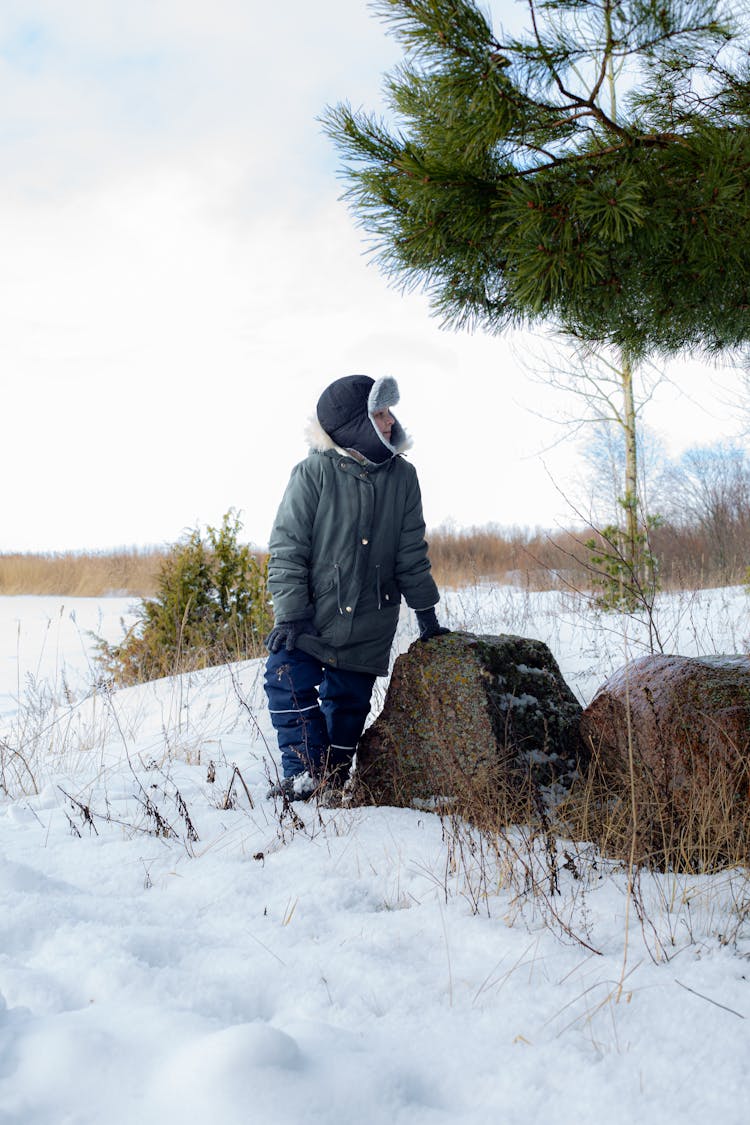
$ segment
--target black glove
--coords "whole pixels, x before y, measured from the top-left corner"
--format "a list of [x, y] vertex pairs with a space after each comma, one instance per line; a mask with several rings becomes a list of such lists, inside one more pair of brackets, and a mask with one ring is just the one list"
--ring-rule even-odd
[[427, 641], [434, 637], [447, 634], [451, 632], [448, 628], [441, 626], [438, 621], [434, 607], [416, 611], [416, 615], [419, 632], [419, 641]]
[[265, 640], [265, 644], [270, 653], [277, 654], [284, 646], [289, 653], [296, 647], [299, 637], [304, 634], [318, 637], [319, 633], [315, 627], [311, 618], [306, 618], [299, 621], [280, 623], [274, 627]]

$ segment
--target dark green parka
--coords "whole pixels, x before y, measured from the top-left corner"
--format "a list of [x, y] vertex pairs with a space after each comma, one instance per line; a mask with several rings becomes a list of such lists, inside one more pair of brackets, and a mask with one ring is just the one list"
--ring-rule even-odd
[[303, 634], [296, 646], [331, 666], [381, 675], [387, 675], [390, 651], [397, 625], [402, 596], [411, 609], [425, 609], [439, 602], [439, 593], [430, 571], [417, 470], [399, 454], [379, 465], [359, 461], [334, 445], [326, 433], [316, 424], [314, 445], [308, 457], [295, 467], [280, 506], [270, 539], [269, 582], [276, 624], [312, 618], [320, 636]]

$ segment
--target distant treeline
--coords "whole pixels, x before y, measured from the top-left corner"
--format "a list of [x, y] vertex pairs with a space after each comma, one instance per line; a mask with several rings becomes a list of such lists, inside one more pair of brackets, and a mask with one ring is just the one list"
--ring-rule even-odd
[[[590, 540], [599, 538], [594, 528], [546, 530], [488, 526], [459, 530], [439, 527], [428, 534], [431, 561], [438, 584], [458, 588], [481, 580], [517, 585], [536, 590], [558, 588], [591, 589], [595, 582], [595, 569], [591, 564]], [[0, 555], [0, 595], [124, 596], [151, 597], [156, 591], [159, 572], [171, 549], [129, 549], [108, 552], [20, 553]], [[740, 584], [746, 580], [750, 556], [750, 512], [742, 506], [724, 519], [663, 522], [649, 531], [650, 550], [656, 561], [659, 582], [662, 589], [701, 588]]]
[[[429, 535], [430, 555], [437, 582], [449, 586], [462, 586], [487, 579], [537, 590], [568, 587], [587, 591], [595, 584], [597, 569], [591, 562], [592, 550], [587, 544], [601, 539], [594, 528], [552, 530], [487, 527], [464, 530], [437, 529]], [[650, 550], [655, 559], [659, 583], [662, 589], [705, 588], [744, 583], [750, 558], [750, 515], [741, 526], [724, 529], [722, 536], [699, 524], [682, 526], [665, 522], [648, 532]]]

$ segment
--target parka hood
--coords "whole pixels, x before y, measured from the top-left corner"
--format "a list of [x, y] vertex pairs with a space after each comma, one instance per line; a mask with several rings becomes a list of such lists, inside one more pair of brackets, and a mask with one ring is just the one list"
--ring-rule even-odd
[[411, 441], [400, 423], [394, 418], [390, 441], [381, 434], [373, 417], [374, 412], [394, 406], [400, 400], [396, 379], [388, 376], [375, 380], [363, 375], [344, 376], [328, 386], [319, 399], [315, 417], [308, 426], [306, 433], [311, 448], [319, 450], [333, 448], [346, 452], [352, 449], [374, 464], [382, 464], [411, 446]]

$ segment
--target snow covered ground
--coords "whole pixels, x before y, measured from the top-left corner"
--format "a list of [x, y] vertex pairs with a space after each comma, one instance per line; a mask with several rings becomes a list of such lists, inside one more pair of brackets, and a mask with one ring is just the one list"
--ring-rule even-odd
[[[551, 1119], [558, 1124], [747, 1121], [750, 1090], [750, 889], [743, 871], [702, 879], [643, 876], [631, 895], [624, 872], [593, 857], [585, 845], [569, 846], [559, 896], [549, 896], [543, 878], [530, 888], [519, 865], [470, 857], [436, 816], [423, 812], [391, 809], [319, 810], [299, 804], [296, 824], [264, 799], [273, 743], [256, 661], [116, 692], [94, 691], [89, 629], [114, 640], [130, 603], [120, 600], [0, 598], [0, 732], [6, 796], [0, 795], [0, 1122], [4, 1125], [128, 1125], [139, 1123], [438, 1125], [517, 1125]], [[477, 632], [517, 632], [547, 640], [571, 685], [585, 703], [610, 672], [649, 645], [646, 625], [594, 615], [576, 597], [479, 587], [448, 595], [442, 614], [449, 624]], [[691, 653], [748, 651], [750, 601], [740, 589], [662, 598], [656, 624], [664, 650]], [[397, 642], [403, 650], [415, 633], [406, 614]]]

